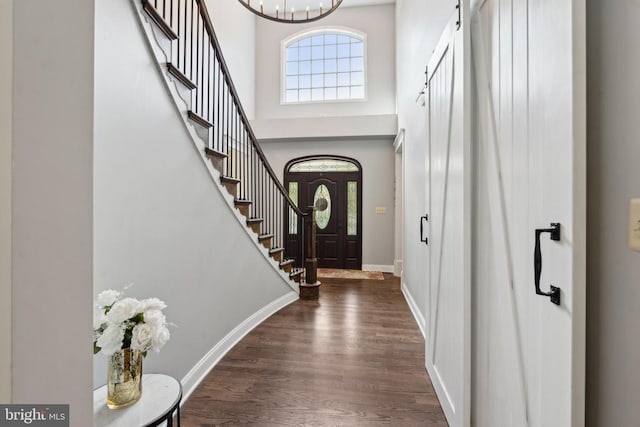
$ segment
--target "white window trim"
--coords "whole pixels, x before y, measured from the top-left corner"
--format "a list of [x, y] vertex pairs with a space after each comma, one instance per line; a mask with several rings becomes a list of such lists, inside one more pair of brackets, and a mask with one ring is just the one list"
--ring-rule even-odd
[[[367, 34], [352, 28], [337, 26], [324, 26], [300, 31], [289, 36], [281, 41], [280, 98], [280, 102], [281, 106], [303, 105], [308, 104], [341, 103], [360, 103], [368, 101], [368, 47]], [[364, 45], [363, 50], [364, 72], [364, 97], [357, 99], [316, 100], [289, 102], [286, 101], [286, 45], [315, 34], [324, 32], [332, 32], [346, 35], [356, 37], [362, 40]]]

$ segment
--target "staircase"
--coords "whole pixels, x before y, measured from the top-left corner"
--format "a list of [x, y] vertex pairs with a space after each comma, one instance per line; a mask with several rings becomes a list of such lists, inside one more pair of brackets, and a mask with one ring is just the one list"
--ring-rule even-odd
[[[219, 184], [231, 197], [232, 206], [241, 214], [239, 218], [261, 248], [291, 280], [299, 285], [301, 298], [317, 298], [319, 290], [316, 276], [314, 207], [303, 211], [291, 199], [269, 164], [252, 130], [229, 73], [204, 0], [132, 0], [142, 19], [149, 22], [153, 33], [150, 42], [161, 49], [162, 55], [156, 55], [166, 81], [175, 83], [176, 102], [184, 102], [187, 106], [184, 118], [204, 159], [208, 161], [217, 173], [213, 173]], [[285, 247], [288, 240], [305, 243], [294, 247]], [[296, 259], [304, 260], [306, 266], [296, 265]], [[298, 237], [291, 239], [293, 233]]]

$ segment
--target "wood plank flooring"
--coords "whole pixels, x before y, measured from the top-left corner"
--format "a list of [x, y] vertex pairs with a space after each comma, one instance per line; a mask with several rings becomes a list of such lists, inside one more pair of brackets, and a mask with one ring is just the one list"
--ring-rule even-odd
[[385, 274], [385, 280], [353, 280], [323, 279], [319, 301], [299, 301], [279, 311], [245, 337], [210, 373], [190, 397], [181, 410], [183, 426], [257, 425], [268, 426], [448, 426], [424, 367], [424, 347], [423, 340], [401, 292], [398, 278]]

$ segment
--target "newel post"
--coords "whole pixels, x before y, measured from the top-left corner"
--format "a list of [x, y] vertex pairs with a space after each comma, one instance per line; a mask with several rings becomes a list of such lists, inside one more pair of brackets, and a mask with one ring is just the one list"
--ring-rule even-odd
[[308, 215], [304, 216], [305, 230], [305, 272], [305, 280], [299, 286], [301, 299], [317, 299], [319, 296], [319, 291], [320, 283], [317, 279], [316, 234], [315, 206], [310, 206]]

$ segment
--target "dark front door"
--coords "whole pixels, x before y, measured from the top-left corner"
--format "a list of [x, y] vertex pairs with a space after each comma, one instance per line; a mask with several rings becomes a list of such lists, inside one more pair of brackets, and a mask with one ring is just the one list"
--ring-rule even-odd
[[362, 263], [361, 216], [361, 174], [358, 167], [358, 171], [350, 172], [286, 172], [285, 177], [285, 183], [290, 190], [292, 182], [297, 189], [298, 206], [304, 209], [309, 206], [314, 206], [319, 199], [325, 199], [327, 206], [325, 210], [316, 212], [317, 254], [318, 266], [322, 268], [361, 269]]

